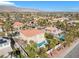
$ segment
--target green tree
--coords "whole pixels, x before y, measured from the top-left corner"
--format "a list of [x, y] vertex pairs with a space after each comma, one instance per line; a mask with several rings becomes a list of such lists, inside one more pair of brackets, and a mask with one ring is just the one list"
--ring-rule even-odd
[[27, 45], [25, 49], [28, 53], [30, 58], [35, 58], [39, 57], [42, 58], [43, 56], [43, 58], [47, 57], [46, 51], [48, 51], [44, 48], [37, 48], [37, 44], [33, 41], [28, 42], [31, 44], [27, 44]]
[[71, 31], [70, 30], [67, 34], [66, 32], [65, 39], [65, 40], [68, 46], [70, 46], [70, 45], [74, 40], [74, 35], [75, 33]]
[[41, 58], [47, 58], [48, 56], [46, 52], [47, 50], [44, 48], [39, 48], [38, 52], [38, 56]]
[[3, 28], [4, 28], [6, 33], [8, 34], [8, 32], [13, 30], [13, 26], [11, 25], [13, 25], [12, 21], [10, 17], [10, 14], [8, 13], [6, 14], [7, 18], [5, 22], [4, 20], [4, 23]]
[[44, 35], [46, 39], [53, 39], [53, 35], [49, 33], [45, 33], [45, 35]]
[[31, 44], [27, 44], [27, 47], [26, 45], [25, 49], [28, 53], [30, 58], [35, 58], [37, 55], [37, 47], [35, 42], [33, 41], [28, 42]]
[[59, 28], [63, 30], [67, 30], [68, 28], [68, 26], [67, 21], [62, 21], [64, 22], [57, 21], [55, 24], [57, 28]]
[[37, 22], [38, 25], [43, 26], [47, 26], [51, 25], [51, 22], [47, 20], [49, 19], [39, 19]]

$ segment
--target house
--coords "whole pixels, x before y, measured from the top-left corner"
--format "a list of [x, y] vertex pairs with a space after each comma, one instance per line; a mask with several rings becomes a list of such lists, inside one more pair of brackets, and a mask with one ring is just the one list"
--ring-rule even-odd
[[3, 16], [0, 16], [0, 20], [5, 21], [6, 21], [7, 18]]
[[0, 19], [0, 32], [3, 32], [3, 23]]
[[64, 39], [64, 34], [61, 34], [64, 32], [62, 30], [57, 28], [55, 26], [53, 27], [47, 27], [45, 30], [50, 33], [55, 37], [63, 41]]
[[77, 23], [79, 23], [79, 20], [71, 20], [67, 22], [70, 26], [76, 26]]
[[12, 49], [10, 44], [10, 40], [2, 37], [0, 37], [0, 55], [4, 55], [4, 56], [9, 54], [7, 53], [12, 51]]
[[79, 23], [79, 20], [71, 20], [67, 23]]
[[65, 38], [62, 30], [55, 27], [54, 29], [53, 27], [51, 34], [52, 34], [56, 37], [62, 41], [64, 41]]
[[51, 32], [52, 34], [57, 35], [63, 32], [62, 30], [55, 27], [54, 26]]
[[13, 25], [13, 28], [16, 30], [20, 30], [23, 25], [23, 23], [17, 21], [17, 23], [16, 21]]
[[58, 21], [62, 22], [66, 20], [67, 22], [69, 19], [70, 18], [62, 17], [60, 18], [55, 18], [54, 17], [53, 22], [57, 22]]
[[44, 37], [44, 32], [42, 30], [34, 29], [28, 29], [24, 30], [21, 30], [20, 32], [20, 36], [23, 40], [27, 40], [28, 44], [31, 39], [32, 41], [36, 42], [38, 47], [44, 47], [45, 45], [46, 43], [47, 45], [47, 42], [45, 38]]
[[52, 33], [54, 35], [59, 35], [57, 34], [64, 32], [62, 30], [55, 27], [56, 26], [51, 27], [53, 26], [45, 28], [46, 31]]

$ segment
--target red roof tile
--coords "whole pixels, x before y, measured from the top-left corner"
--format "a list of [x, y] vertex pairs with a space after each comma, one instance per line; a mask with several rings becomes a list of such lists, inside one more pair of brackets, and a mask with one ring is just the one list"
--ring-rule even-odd
[[20, 32], [26, 36], [29, 37], [33, 36], [44, 33], [43, 31], [36, 29], [28, 29], [26, 30], [21, 30]]
[[20, 26], [24, 24], [20, 22], [16, 22], [12, 25], [15, 26]]

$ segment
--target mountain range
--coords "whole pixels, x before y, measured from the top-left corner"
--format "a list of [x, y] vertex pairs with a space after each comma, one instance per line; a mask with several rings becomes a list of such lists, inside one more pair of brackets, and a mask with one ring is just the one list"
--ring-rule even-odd
[[36, 9], [26, 8], [19, 7], [6, 5], [0, 5], [0, 12], [43, 12], [41, 11]]

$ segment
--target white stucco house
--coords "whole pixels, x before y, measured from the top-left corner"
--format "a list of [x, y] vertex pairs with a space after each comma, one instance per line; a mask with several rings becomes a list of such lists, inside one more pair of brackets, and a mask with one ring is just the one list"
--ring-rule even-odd
[[57, 34], [64, 32], [62, 30], [55, 27], [56, 26], [51, 27], [53, 26], [45, 28], [46, 31], [53, 34], [54, 35], [59, 35]]
[[31, 39], [33, 41], [36, 42], [38, 47], [44, 47], [45, 45], [46, 43], [47, 45], [47, 42], [45, 38], [44, 37], [44, 32], [40, 30], [36, 29], [29, 29], [25, 30], [18, 31], [20, 32], [20, 36], [23, 40], [27, 40], [28, 44]]
[[70, 19], [66, 17], [62, 17], [60, 18], [55, 18], [54, 17], [53, 22], [57, 22], [58, 21], [62, 22], [66, 20], [67, 21]]
[[4, 55], [8, 55], [8, 52], [11, 52], [12, 50], [10, 43], [10, 41], [11, 40], [7, 39], [0, 37], [0, 57], [2, 55], [6, 56]]
[[51, 34], [55, 37], [61, 40], [64, 40], [64, 36], [63, 32], [65, 32], [63, 30], [59, 29], [54, 26], [55, 27], [49, 27], [45, 28], [46, 31]]

